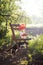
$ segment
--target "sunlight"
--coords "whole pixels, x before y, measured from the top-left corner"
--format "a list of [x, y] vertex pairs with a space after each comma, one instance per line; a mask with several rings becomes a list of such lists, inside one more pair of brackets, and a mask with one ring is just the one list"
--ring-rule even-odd
[[43, 0], [21, 0], [21, 4], [19, 1], [17, 4], [18, 5], [20, 5], [23, 12], [24, 11], [25, 11], [27, 15], [28, 16], [29, 16], [32, 22], [32, 24], [36, 23], [34, 24], [39, 24], [39, 23], [43, 24]]
[[21, 5], [22, 9], [26, 11], [29, 16], [36, 15], [34, 16], [42, 17], [43, 5], [43, 0], [22, 0], [22, 4]]

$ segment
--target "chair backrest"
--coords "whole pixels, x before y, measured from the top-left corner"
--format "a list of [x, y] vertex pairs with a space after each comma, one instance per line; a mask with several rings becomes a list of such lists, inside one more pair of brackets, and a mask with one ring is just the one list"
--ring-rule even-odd
[[17, 41], [16, 36], [14, 30], [19, 30], [19, 24], [12, 24], [10, 23], [11, 30], [12, 30], [13, 39], [16, 43]]

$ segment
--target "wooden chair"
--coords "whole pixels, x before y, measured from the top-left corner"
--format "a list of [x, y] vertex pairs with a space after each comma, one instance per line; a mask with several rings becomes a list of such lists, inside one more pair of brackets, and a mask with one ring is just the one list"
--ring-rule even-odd
[[15, 31], [15, 30], [19, 30], [19, 26], [21, 25], [17, 24], [11, 24], [10, 22], [10, 26], [12, 31], [12, 39], [16, 42], [18, 50], [19, 48], [18, 42], [24, 41], [25, 42], [27, 40], [31, 40], [31, 38], [25, 38], [27, 39], [20, 38], [16, 38]]

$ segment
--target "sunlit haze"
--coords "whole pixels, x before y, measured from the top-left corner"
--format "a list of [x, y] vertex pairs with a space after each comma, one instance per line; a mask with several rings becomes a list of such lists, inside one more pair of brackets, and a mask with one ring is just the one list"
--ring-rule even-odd
[[20, 5], [22, 9], [22, 10], [26, 11], [27, 15], [29, 15], [31, 18], [33, 22], [34, 20], [37, 24], [37, 21], [39, 21], [39, 23], [43, 23], [43, 0], [21, 0], [22, 2]]
[[43, 7], [43, 0], [22, 0], [22, 4], [21, 4], [23, 11], [24, 9], [27, 13], [27, 14], [31, 16], [34, 15], [40, 17], [38, 16], [42, 17]]

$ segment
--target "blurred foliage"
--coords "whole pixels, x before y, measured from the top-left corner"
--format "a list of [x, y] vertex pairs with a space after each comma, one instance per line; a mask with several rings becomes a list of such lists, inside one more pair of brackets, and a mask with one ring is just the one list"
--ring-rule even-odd
[[37, 38], [36, 36], [36, 38], [31, 40], [30, 42], [29, 40], [29, 48], [31, 51], [31, 53], [42, 52], [43, 54], [43, 35], [41, 35]]
[[28, 61], [26, 60], [22, 60], [21, 59], [20, 64], [25, 65], [29, 64], [28, 63]]
[[28, 52], [29, 50], [28, 57], [29, 57], [31, 61], [28, 62], [28, 64], [34, 63], [33, 64], [36, 62], [37, 62], [37, 60], [41, 62], [42, 59], [43, 61], [43, 35], [39, 35], [39, 36], [29, 41], [29, 46], [28, 44], [29, 49]]
[[[11, 15], [14, 13], [12, 12], [18, 9], [19, 9], [19, 5], [18, 7], [15, 3], [15, 1], [21, 1], [19, 0], [0, 0], [0, 45], [4, 44], [5, 40], [8, 44], [9, 39], [10, 41], [9, 35], [7, 37], [7, 34], [9, 34], [9, 29], [8, 31], [7, 29], [7, 25], [11, 19]], [[13, 18], [12, 19], [13, 21]]]
[[[10, 22], [13, 23], [25, 23], [25, 24], [29, 23], [30, 19], [31, 18], [27, 17], [25, 12], [20, 10], [20, 6], [15, 4], [17, 3], [15, 2], [19, 2], [17, 1], [21, 2], [21, 0], [0, 0], [0, 41], [1, 39], [0, 44], [1, 46], [2, 42], [3, 44], [6, 39], [8, 41], [10, 35], [11, 38], [10, 32], [11, 34], [10, 30], [11, 32], [9, 24]], [[7, 38], [4, 37], [8, 36], [7, 37]], [[17, 35], [17, 37], [18, 37], [18, 36]], [[5, 39], [5, 40], [4, 41], [4, 39]]]

